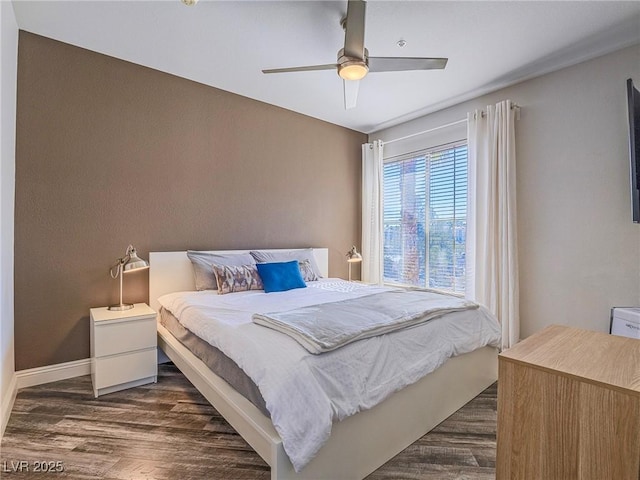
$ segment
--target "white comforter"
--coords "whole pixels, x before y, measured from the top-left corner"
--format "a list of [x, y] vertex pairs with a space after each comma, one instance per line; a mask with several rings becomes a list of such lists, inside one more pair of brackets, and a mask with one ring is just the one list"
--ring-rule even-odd
[[172, 293], [158, 299], [162, 306], [172, 312], [186, 328], [223, 352], [237, 363], [257, 385], [263, 397], [275, 428], [296, 471], [300, 471], [314, 456], [330, 435], [332, 422], [375, 406], [396, 391], [417, 381], [440, 366], [449, 358], [487, 345], [499, 346], [500, 328], [494, 317], [483, 308], [453, 313], [414, 327], [358, 341], [336, 350], [319, 355], [312, 355], [293, 339], [279, 332], [254, 324], [251, 319], [253, 314], [280, 311], [353, 298], [389, 290], [389, 287], [371, 287], [335, 279], [324, 279], [317, 282], [309, 282], [308, 288], [265, 294], [262, 290], [220, 295], [210, 291]]

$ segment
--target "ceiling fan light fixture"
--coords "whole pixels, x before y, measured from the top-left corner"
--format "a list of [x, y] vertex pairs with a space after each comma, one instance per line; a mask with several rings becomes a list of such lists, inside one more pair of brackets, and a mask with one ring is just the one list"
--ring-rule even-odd
[[[444, 69], [447, 63], [447, 58], [400, 57], [369, 57], [369, 53], [364, 44], [365, 36], [366, 0], [347, 0], [347, 16], [341, 20], [341, 24], [344, 30], [344, 47], [338, 51], [336, 63], [332, 64], [302, 66], [262, 70], [264, 74], [328, 70], [335, 70], [343, 81], [344, 103], [346, 109], [355, 108], [359, 83], [368, 73]], [[407, 45], [407, 40], [401, 38], [395, 43], [401, 48]]]
[[357, 60], [355, 61], [349, 61], [338, 65], [338, 72], [339, 76], [345, 80], [349, 80], [353, 81], [360, 80], [366, 76], [369, 70], [365, 62]]

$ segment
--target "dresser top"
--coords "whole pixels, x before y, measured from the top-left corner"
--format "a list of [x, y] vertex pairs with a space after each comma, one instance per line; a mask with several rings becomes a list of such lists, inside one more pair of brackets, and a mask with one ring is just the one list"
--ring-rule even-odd
[[552, 325], [527, 338], [510, 349], [503, 351], [500, 355], [500, 359], [526, 365], [559, 374], [575, 377], [593, 383], [610, 386], [640, 395], [640, 340], [558, 325]]

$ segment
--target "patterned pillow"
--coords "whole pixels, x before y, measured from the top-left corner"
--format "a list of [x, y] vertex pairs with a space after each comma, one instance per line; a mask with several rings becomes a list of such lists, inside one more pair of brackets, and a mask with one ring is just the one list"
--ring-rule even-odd
[[218, 294], [224, 294], [243, 291], [254, 290], [263, 290], [263, 285], [255, 264], [234, 266], [232, 265], [224, 265], [212, 264], [212, 268], [215, 276], [218, 288]]
[[310, 260], [306, 260], [300, 261], [298, 263], [302, 277], [305, 282], [316, 281], [320, 279], [315, 272], [311, 264]]
[[212, 268], [212, 264], [232, 266], [248, 265], [256, 263], [251, 255], [247, 253], [243, 254], [215, 253], [207, 251], [200, 251], [188, 250], [187, 255], [191, 262], [193, 267], [196, 290], [215, 290], [218, 288]]

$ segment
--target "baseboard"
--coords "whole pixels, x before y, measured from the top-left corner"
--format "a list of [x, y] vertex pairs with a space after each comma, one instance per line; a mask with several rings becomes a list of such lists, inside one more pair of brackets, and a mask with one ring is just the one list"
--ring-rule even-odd
[[80, 376], [91, 374], [91, 358], [85, 359], [23, 370], [16, 372], [17, 382], [17, 388], [19, 389]]
[[[29, 387], [89, 374], [91, 373], [91, 358], [79, 360], [29, 369], [19, 371], [15, 373], [17, 385], [17, 389]], [[158, 349], [158, 364], [170, 361], [166, 355]]]
[[0, 420], [0, 441], [4, 434], [5, 429], [9, 420], [11, 413], [15, 400], [17, 392], [17, 378], [14, 372], [12, 377], [7, 391], [2, 399], [0, 399], [1, 403]]

